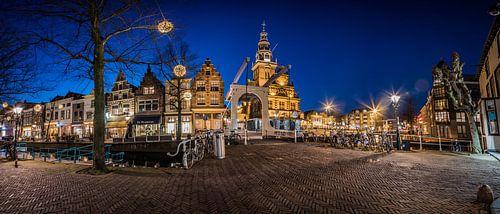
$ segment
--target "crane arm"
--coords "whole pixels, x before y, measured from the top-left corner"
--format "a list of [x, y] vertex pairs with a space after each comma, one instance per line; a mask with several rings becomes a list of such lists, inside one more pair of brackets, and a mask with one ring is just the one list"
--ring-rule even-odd
[[273, 75], [263, 86], [263, 87], [267, 87], [275, 81], [276, 81], [276, 79], [286, 72], [291, 69], [291, 65], [287, 65], [289, 66], [284, 67], [286, 66], [281, 66], [280, 65], [279, 72]]
[[245, 68], [248, 64], [250, 60], [250, 57], [246, 57], [243, 62], [239, 69], [238, 70], [238, 71], [232, 83], [233, 84], [237, 84], [237, 83], [243, 72]]

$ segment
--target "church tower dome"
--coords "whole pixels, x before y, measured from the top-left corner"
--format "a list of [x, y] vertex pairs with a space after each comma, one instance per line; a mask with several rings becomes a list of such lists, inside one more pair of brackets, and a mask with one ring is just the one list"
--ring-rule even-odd
[[256, 55], [256, 61], [260, 61], [271, 62], [272, 60], [272, 52], [270, 47], [270, 43], [268, 39], [268, 35], [265, 29], [266, 25], [264, 21], [262, 24], [262, 30], [260, 34], [260, 39], [258, 43], [258, 47]]

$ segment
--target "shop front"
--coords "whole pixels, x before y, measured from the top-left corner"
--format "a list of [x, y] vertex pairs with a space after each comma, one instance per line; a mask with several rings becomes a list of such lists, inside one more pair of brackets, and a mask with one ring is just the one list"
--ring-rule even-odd
[[[166, 116], [165, 133], [168, 135], [175, 135], [177, 130], [177, 115], [168, 115], [170, 116]], [[192, 117], [189, 113], [189, 115], [184, 114], [181, 118], [182, 118], [182, 136], [185, 137], [189, 134], [190, 135], [192, 135], [192, 125], [191, 120], [192, 122]]]
[[195, 113], [194, 117], [195, 121], [195, 129], [198, 130], [209, 130], [222, 129], [222, 113]]
[[134, 124], [135, 136], [157, 136], [161, 134], [161, 115], [150, 115], [146, 116], [135, 116], [133, 124]]
[[108, 136], [106, 137], [111, 138], [121, 138], [125, 137], [128, 125], [126, 120], [122, 121], [112, 121], [107, 123], [106, 125]]

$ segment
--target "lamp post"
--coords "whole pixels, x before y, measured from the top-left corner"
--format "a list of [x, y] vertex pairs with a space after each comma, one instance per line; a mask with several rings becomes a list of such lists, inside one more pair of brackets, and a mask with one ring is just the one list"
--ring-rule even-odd
[[21, 114], [23, 109], [20, 107], [15, 107], [13, 110], [15, 118], [15, 127], [14, 140], [14, 144], [15, 162], [15, 168], [19, 167], [18, 166], [18, 162], [17, 145], [17, 140], [19, 133], [18, 135], [19, 129], [19, 125]]
[[399, 117], [398, 112], [400, 97], [398, 94], [393, 94], [390, 98], [392, 103], [393, 109], [394, 107], [394, 112], [396, 119], [396, 142], [397, 148], [399, 151], [400, 143], [400, 139], [399, 122]]
[[177, 105], [177, 115], [176, 140], [180, 142], [182, 135], [182, 102], [183, 98], [182, 89], [182, 78], [186, 75], [187, 71], [185, 66], [179, 64], [174, 67], [173, 71], [174, 77], [176, 81], [177, 86], [173, 87], [177, 87], [176, 94], [175, 93]]
[[[34, 125], [33, 129], [37, 131], [37, 133], [40, 133], [40, 139], [41, 137], [42, 127], [40, 126], [38, 130], [38, 125], [39, 120], [41, 120], [40, 123], [44, 120], [39, 118], [43, 118], [43, 116], [40, 116], [41, 110], [42, 110], [42, 106], [40, 104], [36, 104], [38, 105], [35, 105], [33, 109], [34, 109], [35, 113], [35, 117], [33, 121]], [[34, 142], [36, 137], [37, 139], [37, 136], [33, 136], [33, 130], [32, 133], [33, 140]]]

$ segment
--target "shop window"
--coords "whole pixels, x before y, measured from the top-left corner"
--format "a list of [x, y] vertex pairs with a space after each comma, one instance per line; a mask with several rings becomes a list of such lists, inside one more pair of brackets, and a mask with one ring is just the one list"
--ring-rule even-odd
[[497, 135], [498, 133], [498, 122], [496, 109], [494, 100], [485, 100], [485, 105], [487, 118], [488, 126], [489, 133], [493, 135]]

